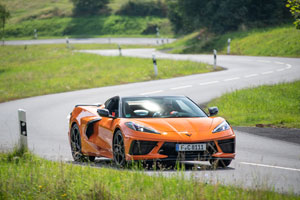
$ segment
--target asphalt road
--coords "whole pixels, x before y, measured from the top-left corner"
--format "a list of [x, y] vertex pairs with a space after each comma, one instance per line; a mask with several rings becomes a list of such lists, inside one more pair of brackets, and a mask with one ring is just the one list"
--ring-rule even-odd
[[[300, 59], [288, 58], [256, 57], [242, 56], [218, 56], [218, 65], [227, 68], [227, 70], [216, 72], [169, 79], [91, 89], [34, 97], [0, 104], [0, 145], [0, 149], [9, 149], [17, 142], [18, 136], [17, 109], [22, 108], [27, 111], [28, 134], [29, 146], [35, 153], [46, 158], [55, 160], [60, 159], [68, 161], [72, 160], [67, 137], [67, 116], [71, 111], [74, 105], [80, 103], [90, 103], [103, 102], [108, 98], [114, 95], [186, 95], [199, 103], [204, 103], [227, 92], [242, 88], [266, 84], [274, 84], [280, 82], [288, 82], [300, 79]], [[203, 163], [198, 171], [185, 171], [187, 178], [191, 175], [205, 181], [228, 183], [246, 187], [260, 188], [264, 187], [273, 188], [277, 191], [284, 192], [294, 192], [300, 195], [300, 145], [296, 144], [236, 131], [237, 139], [237, 156], [228, 169], [220, 170], [203, 170], [207, 164]], [[152, 49], [136, 49], [134, 50], [123, 50], [122, 54], [126, 56], [145, 57], [152, 57], [152, 53], [156, 54], [159, 69], [159, 59], [168, 58], [182, 60], [192, 60], [213, 63], [213, 55], [172, 55], [156, 52]], [[106, 55], [118, 55], [118, 51], [112, 50], [94, 50], [84, 52]], [[164, 175], [175, 173], [167, 170]], [[150, 174], [158, 172], [149, 171]]]
[[[137, 44], [142, 45], [159, 45], [165, 43], [170, 43], [174, 41], [175, 41], [175, 39], [163, 38], [155, 39], [157, 38], [69, 38], [68, 40], [70, 44], [107, 44], [111, 43], [116, 44], [129, 44], [133, 45]], [[37, 40], [13, 40], [5, 41], [5, 45], [28, 45], [47, 44], [66, 44], [67, 40], [65, 39], [39, 39]]]

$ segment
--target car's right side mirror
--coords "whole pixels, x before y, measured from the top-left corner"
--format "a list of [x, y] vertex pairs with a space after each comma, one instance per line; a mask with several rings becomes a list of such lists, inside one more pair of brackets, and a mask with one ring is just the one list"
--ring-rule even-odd
[[208, 108], [210, 116], [212, 116], [217, 115], [218, 111], [219, 111], [217, 107], [212, 107]]

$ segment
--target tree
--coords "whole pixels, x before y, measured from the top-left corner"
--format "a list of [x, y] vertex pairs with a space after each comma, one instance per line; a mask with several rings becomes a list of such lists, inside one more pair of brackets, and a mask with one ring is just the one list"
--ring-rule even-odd
[[297, 29], [300, 29], [300, 0], [288, 0], [286, 6], [286, 7], [290, 9], [291, 14], [293, 15], [295, 19], [294, 23]]
[[71, 0], [74, 5], [73, 14], [77, 16], [88, 15], [96, 15], [101, 13], [102, 12], [107, 11], [107, 5], [109, 2], [109, 0]]
[[[285, 2], [281, 0], [215, 0], [168, 0], [167, 2], [169, 7], [168, 12], [168, 16], [172, 24], [173, 29], [178, 33], [182, 32], [186, 33], [205, 28], [212, 32], [219, 33], [236, 30], [242, 27], [263, 27], [267, 25], [278, 25], [291, 17], [285, 6]], [[299, 2], [300, 0], [290, 0]]]
[[0, 23], [2, 27], [2, 34], [3, 44], [4, 46], [4, 41], [5, 29], [5, 25], [7, 20], [10, 16], [10, 14], [8, 10], [7, 10], [5, 6], [0, 4], [0, 21], [1, 21]]

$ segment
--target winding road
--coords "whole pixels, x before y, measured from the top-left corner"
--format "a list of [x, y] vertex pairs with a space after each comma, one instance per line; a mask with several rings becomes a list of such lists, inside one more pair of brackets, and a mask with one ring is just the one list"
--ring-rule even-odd
[[[227, 70], [204, 74], [193, 75], [169, 79], [152, 81], [76, 91], [35, 97], [8, 102], [0, 104], [0, 145], [0, 149], [9, 149], [18, 141], [17, 109], [22, 108], [27, 111], [28, 134], [29, 146], [35, 153], [48, 159], [71, 161], [71, 154], [67, 136], [68, 122], [66, 118], [75, 104], [103, 102], [108, 98], [115, 95], [186, 95], [198, 103], [204, 103], [227, 92], [243, 88], [266, 84], [273, 84], [281, 82], [288, 82], [300, 79], [300, 59], [292, 58], [236, 56], [218, 56], [218, 65], [226, 68]], [[266, 187], [281, 192], [293, 192], [300, 195], [300, 145], [258, 136], [239, 131], [235, 131], [237, 138], [237, 157], [227, 169], [213, 170], [204, 170], [208, 164], [202, 162], [198, 171], [185, 171], [185, 176], [193, 176], [204, 181], [238, 185], [244, 187], [261, 188]], [[150, 58], [154, 52], [158, 60], [158, 70], [160, 59], [193, 60], [191, 61], [213, 63], [213, 55], [183, 55], [167, 54], [150, 49], [130, 49], [121, 51], [123, 56], [128, 56]], [[116, 56], [120, 53], [115, 50], [85, 50], [81, 53], [91, 53], [108, 56]], [[177, 172], [171, 171], [160, 172], [167, 175]], [[149, 174], [159, 172], [148, 171]]]

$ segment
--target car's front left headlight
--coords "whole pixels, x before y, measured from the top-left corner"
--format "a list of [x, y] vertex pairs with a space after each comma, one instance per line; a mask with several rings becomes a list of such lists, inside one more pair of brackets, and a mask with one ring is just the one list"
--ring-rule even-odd
[[126, 122], [125, 125], [129, 128], [136, 131], [149, 133], [160, 134], [159, 132], [151, 128], [147, 127], [144, 126], [133, 122]]
[[230, 129], [230, 125], [225, 121], [224, 121], [216, 127], [212, 132], [215, 133], [223, 131]]

